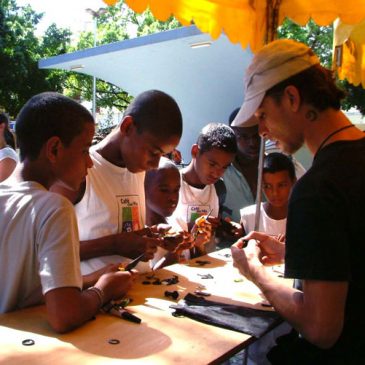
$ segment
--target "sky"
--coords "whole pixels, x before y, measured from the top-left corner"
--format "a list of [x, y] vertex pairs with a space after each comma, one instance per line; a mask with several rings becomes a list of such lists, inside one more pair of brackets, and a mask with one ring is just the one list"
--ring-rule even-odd
[[70, 28], [73, 33], [86, 30], [93, 30], [93, 21], [91, 15], [86, 12], [87, 7], [97, 11], [100, 7], [106, 7], [107, 5], [101, 0], [15, 0], [20, 7], [29, 4], [38, 13], [42, 12], [45, 13], [37, 29], [37, 34], [40, 35], [45, 31], [50, 24], [55, 23], [60, 28]]

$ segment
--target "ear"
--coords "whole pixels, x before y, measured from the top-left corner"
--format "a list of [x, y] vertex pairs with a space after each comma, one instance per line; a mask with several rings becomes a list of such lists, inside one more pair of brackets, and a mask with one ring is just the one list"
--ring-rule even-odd
[[56, 162], [60, 152], [60, 148], [64, 147], [59, 137], [55, 136], [54, 136], [50, 138], [46, 141], [45, 148], [46, 157], [50, 162], [54, 163]]
[[120, 125], [120, 133], [124, 136], [128, 136], [132, 131], [135, 127], [133, 119], [133, 117], [128, 115], [124, 117]]
[[191, 155], [193, 158], [197, 158], [196, 157], [199, 152], [199, 148], [197, 144], [193, 144], [191, 150]]
[[301, 103], [301, 99], [300, 94], [298, 90], [295, 86], [291, 85], [290, 85], [286, 87], [284, 91], [284, 95], [287, 99], [290, 107], [293, 112], [297, 112], [299, 110]]

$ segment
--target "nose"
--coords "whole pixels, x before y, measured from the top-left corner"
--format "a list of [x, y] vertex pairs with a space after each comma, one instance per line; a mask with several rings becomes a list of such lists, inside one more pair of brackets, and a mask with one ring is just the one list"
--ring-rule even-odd
[[213, 170], [212, 175], [213, 178], [214, 176], [214, 179], [218, 179], [223, 176], [223, 175], [225, 171], [226, 170], [222, 167], [217, 167]]
[[179, 196], [178, 194], [174, 193], [173, 193], [169, 195], [168, 200], [171, 203], [177, 204]]
[[254, 134], [256, 135], [251, 136], [249, 140], [249, 147], [253, 148], [257, 148], [259, 146], [260, 142], [260, 135], [258, 134]]
[[266, 138], [268, 133], [268, 129], [266, 128], [265, 123], [264, 121], [260, 120], [259, 123], [259, 135], [262, 137]]

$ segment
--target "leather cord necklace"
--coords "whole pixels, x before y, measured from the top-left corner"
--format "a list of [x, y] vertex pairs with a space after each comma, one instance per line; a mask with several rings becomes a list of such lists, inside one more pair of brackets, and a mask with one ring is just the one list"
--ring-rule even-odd
[[354, 127], [354, 125], [352, 124], [341, 127], [342, 128], [337, 129], [328, 135], [321, 143], [318, 149], [317, 148], [316, 156], [318, 153], [323, 147], [328, 140], [334, 135], [346, 129]]

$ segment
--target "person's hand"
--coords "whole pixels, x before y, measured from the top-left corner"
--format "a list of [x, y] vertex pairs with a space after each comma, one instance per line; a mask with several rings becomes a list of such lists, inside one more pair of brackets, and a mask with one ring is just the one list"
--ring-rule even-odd
[[161, 247], [170, 252], [174, 252], [179, 248], [181, 244], [184, 244], [185, 237], [183, 232], [166, 232], [161, 238], [160, 245]]
[[280, 242], [285, 243], [286, 239], [286, 235], [284, 234], [278, 234], [276, 237], [276, 239]]
[[184, 244], [184, 241], [186, 241], [186, 234], [182, 231], [173, 231], [171, 226], [167, 224], [161, 223], [150, 227], [152, 235], [151, 236], [156, 238], [160, 238], [159, 246], [166, 250], [170, 252], [176, 252], [181, 244]]
[[254, 241], [250, 241], [247, 245], [247, 241], [242, 238], [235, 243], [231, 247], [231, 251], [233, 260], [233, 264], [240, 272], [244, 276], [250, 281], [254, 281], [254, 274], [255, 268], [264, 266], [263, 265], [260, 260], [260, 249]]
[[128, 257], [133, 259], [142, 254], [143, 253], [145, 254], [142, 261], [147, 261], [153, 258], [157, 250], [157, 246], [161, 244], [161, 238], [155, 238], [150, 229], [149, 228], [137, 231], [129, 232], [124, 232], [116, 235], [114, 247], [114, 252], [119, 255]]
[[118, 271], [119, 264], [108, 264], [100, 269], [89, 274], [85, 275], [83, 275], [83, 289], [85, 289], [89, 287], [94, 285], [101, 276], [102, 275], [109, 272], [114, 272]]
[[211, 227], [211, 231], [215, 231], [219, 225], [221, 220], [219, 217], [216, 217], [209, 215], [209, 218], [208, 216], [204, 216], [206, 222], [210, 223]]
[[197, 218], [193, 227], [191, 231], [191, 234], [193, 238], [193, 245], [198, 248], [198, 249], [203, 250], [205, 244], [209, 242], [210, 242], [212, 235], [212, 225], [208, 219], [211, 219], [206, 216], [202, 216], [198, 218]]
[[118, 271], [116, 272], [111, 272], [103, 274], [96, 283], [95, 286], [103, 290], [105, 297], [105, 301], [107, 302], [111, 300], [116, 300], [120, 299], [125, 296], [125, 295], [131, 287], [134, 281], [137, 276], [135, 273], [126, 271]]
[[253, 239], [257, 241], [257, 244], [261, 251], [260, 254], [260, 259], [263, 264], [267, 266], [270, 266], [282, 264], [284, 262], [285, 254], [285, 243], [282, 241], [280, 241], [274, 237], [261, 232], [253, 231], [247, 235], [242, 239], [249, 240]]
[[164, 223], [161, 223], [145, 228], [145, 230], [149, 228], [152, 234], [155, 235], [163, 235], [167, 233], [172, 227], [168, 224]]
[[224, 239], [225, 238], [230, 239], [235, 238], [237, 239], [243, 236], [243, 230], [241, 224], [236, 222], [232, 221], [230, 217], [225, 217], [220, 220], [219, 225], [217, 230], [217, 234]]

